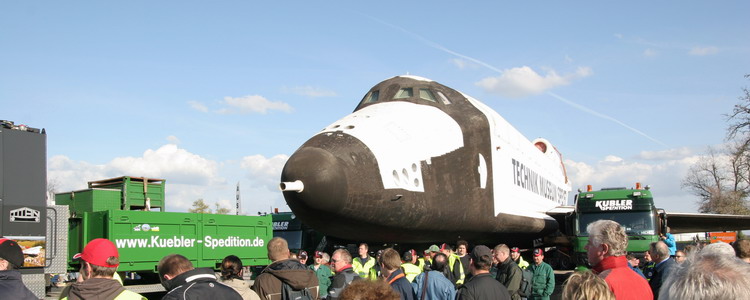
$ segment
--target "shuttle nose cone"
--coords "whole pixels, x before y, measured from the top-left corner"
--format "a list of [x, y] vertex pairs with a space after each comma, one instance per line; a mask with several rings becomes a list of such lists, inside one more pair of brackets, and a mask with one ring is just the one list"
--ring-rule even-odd
[[346, 200], [347, 190], [347, 183], [344, 163], [328, 151], [313, 147], [304, 147], [295, 152], [289, 159], [285, 165], [281, 176], [282, 188], [297, 180], [301, 181], [302, 189], [284, 191], [283, 194], [287, 203], [295, 212], [297, 208], [310, 209], [330, 213], [335, 212], [342, 208]]

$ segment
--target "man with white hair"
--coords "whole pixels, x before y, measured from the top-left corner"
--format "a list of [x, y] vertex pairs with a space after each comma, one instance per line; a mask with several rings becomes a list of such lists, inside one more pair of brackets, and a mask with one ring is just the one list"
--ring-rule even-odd
[[587, 230], [589, 239], [585, 247], [589, 263], [593, 268], [594, 272], [601, 278], [605, 280], [612, 291], [618, 300], [627, 299], [653, 299], [653, 294], [648, 283], [645, 279], [633, 271], [628, 265], [626, 257], [626, 251], [628, 240], [627, 236], [623, 227], [616, 222], [609, 220], [600, 220], [589, 224]]
[[712, 251], [709, 247], [709, 252], [705, 249], [689, 257], [687, 261], [675, 268], [660, 290], [659, 296], [660, 300], [670, 300], [674, 299], [687, 300], [710, 299], [746, 299], [750, 293], [750, 264], [744, 263], [739, 259], [720, 251]]
[[666, 243], [659, 241], [650, 244], [649, 253], [655, 263], [653, 274], [649, 282], [651, 288], [654, 295], [654, 299], [658, 299], [659, 291], [664, 281], [669, 277], [672, 270], [677, 263], [672, 259], [670, 259], [670, 251]]

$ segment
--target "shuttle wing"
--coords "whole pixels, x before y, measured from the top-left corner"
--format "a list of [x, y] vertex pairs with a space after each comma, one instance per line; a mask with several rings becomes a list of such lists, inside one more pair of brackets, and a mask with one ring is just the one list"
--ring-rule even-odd
[[671, 233], [687, 233], [702, 232], [725, 231], [745, 230], [750, 229], [750, 215], [734, 215], [714, 214], [692, 213], [671, 213], [667, 212], [667, 223], [671, 230]]

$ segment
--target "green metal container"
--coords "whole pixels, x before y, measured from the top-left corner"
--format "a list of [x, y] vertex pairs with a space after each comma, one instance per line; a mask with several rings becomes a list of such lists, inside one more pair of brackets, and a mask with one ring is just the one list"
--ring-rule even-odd
[[72, 214], [76, 215], [85, 212], [92, 212], [110, 210], [139, 210], [164, 211], [165, 203], [165, 180], [158, 179], [125, 176], [108, 179], [88, 182], [88, 189], [64, 193], [55, 194], [56, 205], [68, 205]]
[[[165, 179], [160, 179], [137, 177], [124, 176], [120, 177], [88, 182], [89, 189], [116, 189], [121, 191], [121, 202], [123, 210], [155, 210], [164, 211], [165, 203]], [[147, 205], [151, 209], [146, 209]]]
[[156, 265], [162, 257], [175, 253], [186, 256], [197, 267], [209, 267], [218, 269], [223, 258], [229, 255], [237, 255], [246, 266], [270, 264], [267, 255], [266, 244], [273, 236], [271, 216], [246, 216], [165, 212], [106, 210], [108, 211], [84, 212], [79, 217], [70, 219], [70, 257], [80, 252], [88, 241], [97, 238], [106, 238], [114, 242], [118, 249], [121, 261], [118, 271], [156, 271]]
[[71, 213], [75, 215], [85, 212], [103, 211], [113, 209], [120, 209], [121, 205], [121, 191], [114, 189], [88, 189], [84, 190], [55, 194], [55, 201], [57, 205], [68, 205]]

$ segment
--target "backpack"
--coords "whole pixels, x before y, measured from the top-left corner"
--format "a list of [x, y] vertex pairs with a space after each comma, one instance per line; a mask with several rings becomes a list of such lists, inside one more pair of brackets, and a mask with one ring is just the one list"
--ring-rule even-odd
[[522, 278], [519, 290], [518, 289], [518, 294], [522, 297], [529, 297], [532, 295], [533, 281], [533, 273], [531, 270], [525, 269], [521, 269], [522, 273]]
[[282, 300], [310, 300], [314, 299], [314, 298], [308, 288], [304, 288], [300, 290], [295, 290], [285, 282], [282, 282]]

